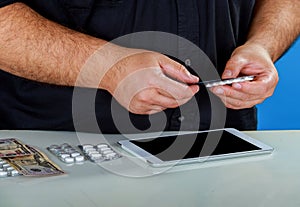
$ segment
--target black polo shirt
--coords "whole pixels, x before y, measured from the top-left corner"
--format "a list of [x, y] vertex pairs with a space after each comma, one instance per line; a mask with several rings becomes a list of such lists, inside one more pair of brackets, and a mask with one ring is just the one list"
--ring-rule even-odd
[[[234, 49], [245, 42], [251, 19], [255, 0], [121, 0], [23, 0], [23, 2], [45, 17], [72, 29], [110, 41], [121, 36], [135, 32], [148, 31], [160, 31], [175, 34], [188, 40], [201, 48], [217, 69], [220, 75], [223, 72], [225, 65]], [[95, 131], [92, 118], [85, 115], [86, 111], [84, 104], [76, 108], [76, 119], [73, 121], [72, 106], [72, 99], [74, 88], [45, 84], [28, 80], [0, 71], [0, 129], [74, 130], [74, 121], [77, 129], [84, 131]], [[150, 129], [156, 131], [161, 129], [161, 115], [165, 113], [166, 120], [164, 130], [171, 130], [198, 130], [209, 129], [211, 122], [211, 105], [208, 93], [205, 89], [201, 89], [196, 98], [200, 112], [200, 124], [195, 124], [194, 109], [190, 108], [188, 113], [182, 114], [179, 109], [168, 109], [164, 112], [149, 116], [129, 114], [129, 120], [127, 111], [117, 104], [114, 104], [119, 123], [123, 125], [120, 131], [114, 122], [111, 113], [111, 103], [113, 99], [109, 93], [98, 89], [95, 99], [95, 112], [98, 125], [103, 133], [132, 133]], [[226, 127], [232, 127], [242, 130], [256, 129], [256, 107], [250, 109], [236, 110], [227, 109]], [[93, 95], [94, 90], [81, 88], [77, 90], [85, 96], [89, 94]], [[0, 0], [0, 7], [16, 2], [16, 0]], [[134, 127], [130, 126], [131, 122]], [[216, 127], [220, 127], [217, 123]]]

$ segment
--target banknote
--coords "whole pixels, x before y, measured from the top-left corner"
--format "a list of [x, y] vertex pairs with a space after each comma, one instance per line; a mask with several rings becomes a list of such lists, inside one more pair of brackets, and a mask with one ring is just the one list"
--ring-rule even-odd
[[7, 138], [5, 139], [0, 139], [0, 158], [11, 157], [16, 157], [30, 155], [33, 153], [25, 146], [27, 145], [24, 144], [20, 141], [14, 138]]
[[24, 175], [25, 176], [51, 176], [60, 175], [64, 174], [64, 171], [63, 171], [56, 165], [44, 154], [35, 148], [27, 145], [26, 146], [32, 153], [31, 155], [20, 157], [6, 158], [9, 163], [17, 170], [19, 171], [19, 173]]

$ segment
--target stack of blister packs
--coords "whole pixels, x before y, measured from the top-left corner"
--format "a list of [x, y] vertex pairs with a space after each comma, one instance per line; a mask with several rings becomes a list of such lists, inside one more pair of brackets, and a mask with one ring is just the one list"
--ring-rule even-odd
[[28, 176], [47, 176], [60, 175], [65, 173], [50, 160], [47, 156], [36, 149], [30, 146], [26, 145], [22, 143], [18, 140], [14, 138], [8, 138], [4, 139], [0, 139], [0, 177], [5, 177], [21, 175]]

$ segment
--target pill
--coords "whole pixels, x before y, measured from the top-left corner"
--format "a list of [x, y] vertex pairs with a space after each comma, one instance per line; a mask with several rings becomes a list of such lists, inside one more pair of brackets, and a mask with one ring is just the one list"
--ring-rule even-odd
[[100, 148], [108, 147], [108, 145], [106, 144], [98, 144], [97, 147], [97, 149], [102, 149]]
[[111, 148], [107, 147], [99, 149], [100, 153], [101, 152], [108, 150], [111, 150]]
[[7, 168], [6, 171], [10, 171], [14, 170], [14, 168], [10, 166], [10, 167]]
[[76, 157], [80, 155], [80, 153], [78, 152], [73, 152], [72, 154], [71, 152], [71, 157]]
[[13, 170], [9, 172], [10, 176], [14, 176], [19, 175], [19, 172], [17, 170]]
[[88, 155], [95, 154], [99, 154], [99, 152], [94, 149], [95, 150], [91, 150], [85, 153]]
[[95, 153], [90, 155], [87, 157], [90, 159], [97, 159], [102, 157], [103, 156], [99, 153]]
[[10, 167], [11, 167], [10, 164], [6, 164], [8, 163], [4, 164], [3, 164], [2, 168], [5, 170]]
[[4, 171], [0, 171], [0, 177], [7, 177], [8, 176], [8, 172]]
[[93, 148], [87, 148], [84, 150], [83, 151], [87, 153], [87, 152], [91, 151], [96, 150], [96, 149], [92, 147]]
[[102, 158], [102, 155], [98, 153], [96, 154], [91, 154], [90, 157], [92, 159], [98, 159]]
[[70, 157], [70, 155], [65, 153], [64, 154], [60, 154], [59, 156], [60, 158], [65, 159], [65, 158]]
[[113, 152], [112, 153], [106, 154], [105, 157], [108, 158], [112, 158], [117, 157], [117, 154]]
[[103, 151], [102, 154], [105, 155], [112, 153], [115, 153], [110, 149]]
[[85, 150], [89, 148], [94, 148], [93, 145], [87, 145], [89, 144], [85, 145], [82, 145], [82, 149]]
[[83, 162], [84, 160], [84, 156], [80, 155], [78, 156], [76, 156], [75, 159], [76, 162]]
[[66, 163], [73, 163], [74, 162], [74, 158], [70, 157], [66, 157], [66, 158], [62, 160]]

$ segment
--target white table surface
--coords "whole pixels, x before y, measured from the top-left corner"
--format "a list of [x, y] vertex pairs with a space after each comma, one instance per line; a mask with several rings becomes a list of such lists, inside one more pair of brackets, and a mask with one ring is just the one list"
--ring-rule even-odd
[[[121, 207], [149, 206], [153, 207], [180, 206], [186, 207], [201, 206], [259, 207], [264, 206], [293, 207], [300, 206], [300, 131], [268, 131], [244, 132], [250, 136], [274, 147], [275, 149], [272, 155], [265, 155], [187, 165], [178, 166], [161, 173], [154, 169], [144, 169], [136, 163], [124, 158], [108, 163], [102, 167], [88, 161], [81, 165], [76, 164], [69, 166], [61, 162], [47, 151], [46, 147], [52, 144], [61, 144], [66, 142], [72, 145], [84, 144], [83, 142], [98, 143], [103, 142], [103, 136], [95, 134], [64, 132], [18, 131], [0, 131], [0, 138], [15, 137], [30, 145], [35, 146], [48, 155], [50, 159], [60, 166], [68, 174], [61, 176], [42, 178], [31, 178], [20, 176], [0, 179], [0, 207], [12, 207], [16, 206], [25, 207], [45, 207], [50, 206], [65, 207], [93, 207], [104, 206]], [[108, 135], [106, 139], [115, 142], [121, 138], [120, 136]]]

